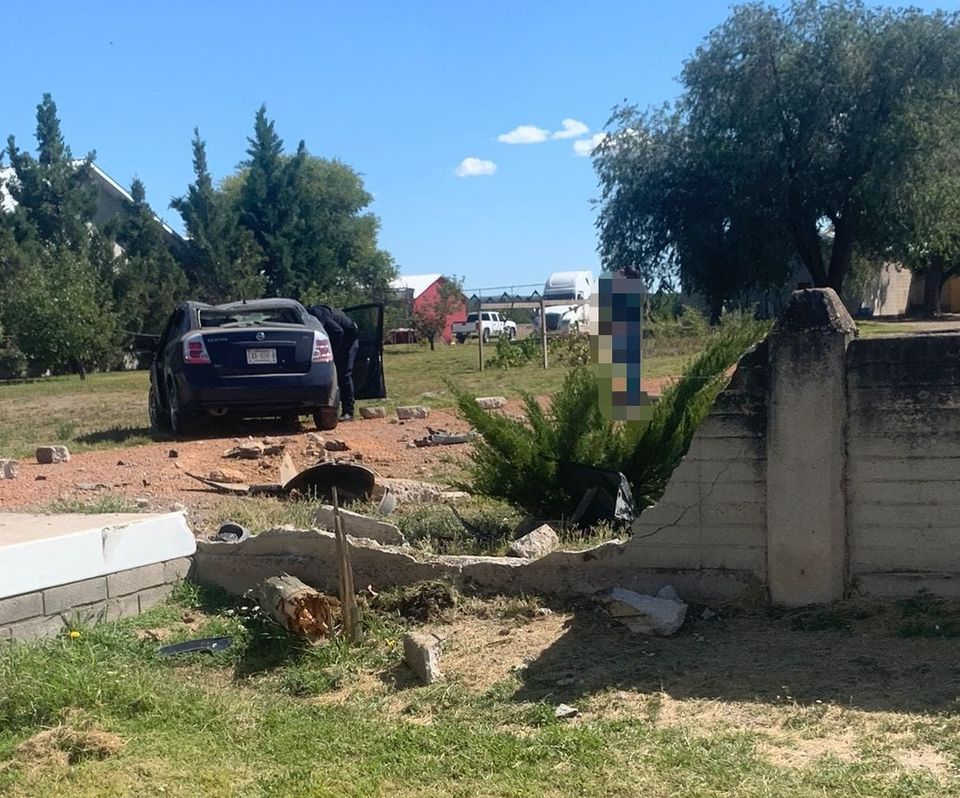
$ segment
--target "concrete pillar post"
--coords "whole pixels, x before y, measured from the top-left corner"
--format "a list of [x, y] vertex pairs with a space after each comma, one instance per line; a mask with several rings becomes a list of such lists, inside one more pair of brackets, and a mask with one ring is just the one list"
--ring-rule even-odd
[[791, 606], [830, 602], [843, 597], [846, 581], [845, 437], [847, 412], [845, 366], [845, 351], [857, 328], [833, 289], [807, 289], [794, 292], [770, 336], [770, 389], [767, 427], [767, 571], [771, 602]]

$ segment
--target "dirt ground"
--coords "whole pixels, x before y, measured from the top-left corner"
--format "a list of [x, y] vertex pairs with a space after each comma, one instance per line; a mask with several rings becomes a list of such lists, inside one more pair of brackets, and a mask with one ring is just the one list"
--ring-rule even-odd
[[[218, 468], [239, 471], [249, 483], [277, 482], [281, 455], [266, 456], [261, 460], [225, 459], [223, 454], [238, 443], [268, 439], [281, 441], [298, 469], [317, 463], [318, 456], [307, 451], [323, 449], [312, 436], [341, 440], [350, 448], [344, 452], [327, 453], [327, 459], [361, 457], [361, 462], [383, 476], [441, 482], [458, 467], [451, 461], [467, 454], [468, 445], [421, 448], [407, 448], [414, 439], [427, 436], [429, 427], [464, 433], [469, 427], [450, 412], [434, 410], [427, 419], [400, 422], [395, 419], [363, 419], [341, 424], [333, 432], [317, 433], [306, 420], [297, 432], [266, 424], [237, 426], [222, 435], [198, 440], [158, 442], [150, 445], [74, 454], [69, 463], [46, 465], [21, 460], [19, 478], [0, 481], [0, 510], [15, 510], [41, 506], [58, 499], [94, 500], [105, 493], [150, 501], [150, 509], [165, 509], [175, 501], [190, 507], [202, 507], [222, 498], [187, 475], [191, 473], [206, 476]], [[239, 438], [237, 432], [250, 433]]]
[[[277, 482], [281, 455], [266, 456], [261, 460], [225, 459], [223, 454], [238, 443], [273, 439], [283, 443], [298, 470], [317, 463], [319, 458], [313, 451], [323, 448], [312, 438], [316, 435], [345, 442], [348, 451], [327, 453], [327, 459], [357, 459], [383, 477], [412, 479], [443, 484], [462, 470], [460, 464], [470, 456], [470, 444], [416, 448], [412, 442], [429, 434], [429, 427], [462, 434], [470, 427], [451, 410], [432, 409], [427, 419], [399, 421], [394, 417], [379, 419], [361, 419], [341, 424], [332, 432], [318, 433], [306, 419], [297, 432], [274, 425], [246, 423], [198, 440], [158, 442], [150, 445], [77, 453], [65, 464], [40, 465], [31, 459], [21, 461], [17, 480], [0, 480], [0, 512], [40, 508], [57, 500], [93, 502], [106, 494], [144, 501], [144, 509], [167, 510], [175, 503], [198, 509], [215, 503], [222, 497], [187, 475], [208, 476], [217, 469], [237, 470], [248, 483]], [[670, 379], [645, 380], [644, 389], [658, 395]], [[503, 412], [520, 414], [520, 402], [512, 401]]]

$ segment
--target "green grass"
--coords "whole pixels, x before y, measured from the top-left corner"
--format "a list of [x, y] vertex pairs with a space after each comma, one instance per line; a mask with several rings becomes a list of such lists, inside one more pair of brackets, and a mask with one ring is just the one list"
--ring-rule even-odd
[[908, 322], [890, 321], [878, 321], [856, 320], [860, 338], [868, 338], [879, 337], [889, 335], [906, 335], [918, 332], [920, 328], [916, 325]]
[[[84, 382], [74, 375], [11, 383], [0, 383], [0, 456], [22, 458], [31, 456], [39, 444], [64, 443], [73, 451], [81, 451], [139, 445], [151, 442], [146, 406], [148, 372], [140, 371], [91, 374]], [[424, 404], [433, 407], [454, 407], [454, 399], [445, 386], [445, 379], [476, 395], [502, 395], [516, 399], [522, 390], [538, 395], [551, 394], [560, 384], [567, 369], [561, 366], [545, 370], [533, 364], [508, 371], [489, 369], [481, 373], [478, 368], [478, 347], [475, 343], [461, 346], [442, 346], [433, 352], [422, 346], [390, 346], [385, 349], [385, 368], [388, 393], [387, 405]], [[644, 375], [651, 378], [678, 375], [685, 356], [650, 357], [645, 363]], [[491, 356], [495, 348], [491, 345], [485, 352]]]
[[[933, 700], [944, 663], [952, 660], [951, 641], [927, 640], [915, 659], [892, 654], [904, 640], [881, 634], [855, 612], [852, 629], [797, 631], [784, 619], [728, 614], [722, 622], [696, 622], [672, 639], [632, 638], [585, 607], [565, 622], [558, 639], [532, 662], [495, 681], [477, 685], [451, 669], [445, 682], [418, 687], [401, 661], [401, 637], [408, 623], [387, 611], [365, 613], [365, 642], [353, 649], [341, 643], [305, 646], [221, 594], [184, 585], [174, 601], [135, 619], [79, 631], [81, 636], [28, 645], [0, 645], [0, 790], [3, 796], [384, 796], [685, 796], [754, 798], [875, 795], [893, 798], [960, 795], [955, 769], [960, 763], [960, 728], [954, 710]], [[462, 599], [451, 613], [462, 637], [448, 642], [448, 650], [470, 647], [469, 629], [487, 627], [490, 641], [475, 643], [477, 663], [517, 656], [506, 643], [544, 628], [536, 601]], [[73, 764], [25, 756], [17, 746], [42, 730], [57, 726], [115, 736], [119, 750], [101, 757], [80, 745], [72, 747]], [[165, 643], [201, 635], [232, 635], [236, 645], [214, 656], [157, 657], [155, 640], [136, 633], [142, 629], [166, 631]], [[811, 695], [827, 695], [839, 665], [858, 675], [844, 701], [814, 701]], [[883, 670], [882, 681], [848, 652], [862, 634], [870, 642], [858, 644]], [[553, 707], [563, 699], [581, 708], [584, 717], [565, 722], [554, 719]], [[904, 690], [910, 668], [922, 661], [935, 676]], [[881, 705], [856, 710], [855, 701]]]

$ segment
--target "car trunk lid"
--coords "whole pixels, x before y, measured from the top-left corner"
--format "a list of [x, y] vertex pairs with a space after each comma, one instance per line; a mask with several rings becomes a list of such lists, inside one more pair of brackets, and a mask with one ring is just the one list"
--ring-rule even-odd
[[247, 376], [265, 374], [301, 374], [310, 371], [314, 340], [314, 330], [304, 327], [217, 329], [203, 330], [202, 337], [215, 372], [222, 376]]

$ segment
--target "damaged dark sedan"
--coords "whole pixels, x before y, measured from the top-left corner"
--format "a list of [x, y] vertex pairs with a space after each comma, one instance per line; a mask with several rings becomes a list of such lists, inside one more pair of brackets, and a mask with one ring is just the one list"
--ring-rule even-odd
[[[302, 415], [311, 415], [318, 429], [335, 429], [339, 414], [338, 382], [330, 341], [321, 323], [297, 301], [286, 299], [267, 299], [216, 305], [188, 302], [176, 307], [161, 335], [150, 368], [149, 412], [152, 428], [185, 437], [202, 431], [212, 418], [280, 418], [293, 423]], [[344, 310], [357, 320], [361, 333], [361, 349], [354, 370], [357, 398], [378, 398], [384, 395], [382, 370], [382, 305], [366, 305]]]

